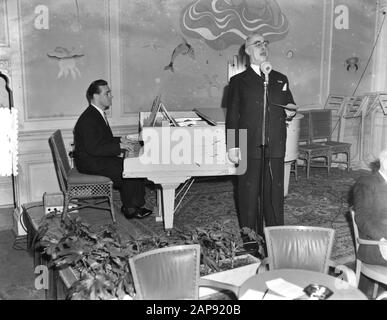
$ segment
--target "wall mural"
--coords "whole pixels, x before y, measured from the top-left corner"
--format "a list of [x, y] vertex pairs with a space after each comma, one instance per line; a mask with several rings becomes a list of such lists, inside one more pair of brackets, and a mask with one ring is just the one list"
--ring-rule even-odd
[[186, 55], [187, 55], [193, 59], [195, 59], [195, 55], [193, 47], [187, 42], [185, 38], [183, 38], [183, 42], [176, 47], [173, 51], [169, 65], [165, 66], [164, 69], [165, 70], [172, 70], [170, 71], [174, 72], [173, 64], [177, 56], [181, 55], [179, 54]]
[[75, 48], [69, 49], [62, 47], [57, 47], [51, 52], [47, 53], [47, 56], [58, 61], [59, 72], [58, 73], [57, 78], [61, 78], [63, 75], [66, 79], [70, 73], [74, 80], [77, 76], [81, 77], [81, 73], [76, 64], [76, 60], [85, 55], [83, 54], [74, 52]]
[[232, 45], [241, 45], [249, 33], [258, 32], [271, 42], [277, 41], [283, 39], [287, 35], [289, 28], [288, 18], [282, 13], [280, 8], [275, 0], [195, 0], [184, 8], [181, 15], [180, 22], [181, 30], [186, 36], [194, 38], [203, 39], [207, 45], [216, 50], [220, 51], [225, 49]]
[[345, 64], [347, 71], [354, 71], [354, 72], [358, 71], [359, 67], [359, 61], [360, 61], [358, 57], [354, 56], [353, 56], [346, 59]]

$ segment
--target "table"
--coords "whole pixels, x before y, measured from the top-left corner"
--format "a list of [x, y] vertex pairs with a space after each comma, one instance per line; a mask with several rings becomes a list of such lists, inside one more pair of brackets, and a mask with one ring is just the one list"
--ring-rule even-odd
[[[38, 232], [41, 220], [45, 216], [43, 202], [30, 202], [32, 203], [23, 204], [23, 221], [27, 230], [27, 248], [34, 258], [34, 268], [39, 265], [45, 265], [48, 267], [49, 262], [46, 256], [42, 254], [41, 249], [35, 241], [35, 238]], [[45, 295], [47, 300], [65, 299], [67, 294], [67, 290], [73, 282], [77, 280], [74, 276], [70, 267], [64, 269], [58, 270], [54, 268], [48, 268], [49, 272], [49, 284], [48, 289], [45, 289]]]
[[[334, 292], [328, 299], [331, 300], [367, 300], [367, 297], [357, 288], [351, 286], [346, 282], [338, 278], [322, 273], [307, 270], [297, 269], [277, 269], [257, 274], [248, 279], [241, 285], [239, 293], [240, 298], [248, 289], [257, 290], [255, 291], [265, 292], [267, 288], [266, 281], [282, 278], [287, 281], [304, 288], [310, 284], [317, 284], [326, 286]], [[269, 293], [274, 294], [274, 293], [269, 290]]]

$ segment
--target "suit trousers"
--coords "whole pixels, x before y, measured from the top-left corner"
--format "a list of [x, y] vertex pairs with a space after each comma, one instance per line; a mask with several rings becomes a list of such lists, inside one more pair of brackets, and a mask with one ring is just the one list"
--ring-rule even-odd
[[104, 160], [104, 166], [100, 168], [91, 170], [82, 170], [82, 171], [78, 168], [79, 171], [84, 173], [100, 175], [108, 177], [113, 181], [113, 187], [119, 190], [122, 203], [122, 205], [128, 208], [143, 207], [145, 203], [145, 180], [140, 178], [138, 179], [134, 178], [127, 179], [122, 177], [123, 169], [123, 158], [119, 157], [107, 157]]
[[[253, 159], [251, 158], [247, 160], [247, 171], [242, 175], [238, 176], [237, 180], [238, 206], [239, 222], [241, 227], [248, 227], [257, 232], [258, 235], [264, 236], [264, 225], [269, 226], [284, 225], [284, 158], [267, 158], [265, 162], [265, 169], [263, 191], [261, 184], [262, 159]], [[263, 192], [263, 209], [260, 210], [260, 200]]]

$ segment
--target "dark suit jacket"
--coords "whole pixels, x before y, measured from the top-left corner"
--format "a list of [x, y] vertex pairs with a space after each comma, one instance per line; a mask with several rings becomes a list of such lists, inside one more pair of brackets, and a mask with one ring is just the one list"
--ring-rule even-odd
[[[227, 103], [226, 129], [247, 129], [247, 149], [249, 158], [261, 158], [262, 130], [263, 105], [264, 87], [264, 78], [260, 77], [250, 66], [245, 71], [236, 75], [231, 78], [228, 90]], [[266, 136], [265, 145], [268, 146], [266, 156], [274, 158], [281, 158], [285, 156], [286, 138], [286, 114], [283, 108], [273, 105], [273, 103], [282, 105], [286, 105], [294, 102], [292, 94], [289, 88], [288, 80], [286, 76], [274, 70], [269, 73], [268, 96], [268, 100], [266, 118]], [[238, 135], [235, 142], [238, 147]], [[228, 145], [229, 148], [234, 146]]]
[[[370, 175], [360, 177], [356, 182], [353, 189], [353, 198], [355, 214], [355, 218], [359, 231], [359, 236], [364, 239], [379, 240], [383, 237], [387, 240], [387, 183], [378, 171]], [[373, 264], [383, 264], [387, 265], [387, 261], [383, 259], [377, 246], [360, 245], [358, 255], [359, 259], [365, 262]]]
[[111, 157], [115, 158], [121, 154], [120, 143], [120, 137], [114, 137], [111, 130], [100, 113], [93, 106], [89, 105], [87, 109], [82, 113], [77, 122], [74, 129], [74, 138], [75, 148], [74, 157], [76, 166], [80, 172], [89, 173], [97, 173], [103, 170], [108, 170], [112, 164]]

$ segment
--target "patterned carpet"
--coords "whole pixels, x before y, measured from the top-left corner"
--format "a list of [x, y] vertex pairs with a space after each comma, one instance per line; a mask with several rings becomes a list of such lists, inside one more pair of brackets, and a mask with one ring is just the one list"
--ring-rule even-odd
[[[355, 258], [351, 229], [348, 217], [348, 200], [349, 192], [356, 178], [367, 173], [366, 171], [352, 171], [348, 173], [339, 169], [332, 169], [328, 178], [325, 169], [313, 168], [310, 179], [307, 180], [303, 171], [299, 169], [298, 181], [295, 181], [294, 176], [290, 178], [288, 195], [285, 200], [285, 224], [327, 227], [335, 229], [335, 238], [332, 259], [338, 263], [343, 263], [353, 262]], [[232, 179], [229, 177], [211, 179], [197, 179], [182, 201], [174, 217], [174, 224], [175, 230], [185, 232], [196, 227], [203, 227], [215, 222], [223, 222], [228, 221], [235, 226], [235, 232], [238, 232], [238, 221], [236, 213]], [[142, 220], [127, 220], [119, 213], [120, 201], [116, 199], [115, 204], [119, 231], [124, 239], [131, 237], [135, 238], [160, 235], [165, 235], [163, 224], [155, 221], [154, 214]], [[85, 214], [86, 219], [91, 223], [100, 225], [111, 222], [109, 215], [100, 210], [97, 215], [95, 211]], [[146, 207], [153, 208], [156, 204], [156, 199], [154, 187], [150, 184], [146, 191]]]

